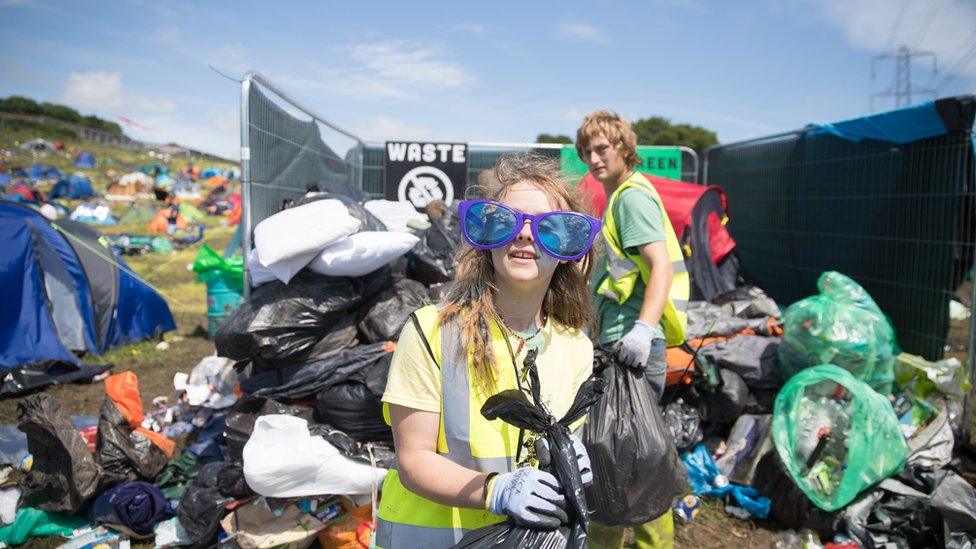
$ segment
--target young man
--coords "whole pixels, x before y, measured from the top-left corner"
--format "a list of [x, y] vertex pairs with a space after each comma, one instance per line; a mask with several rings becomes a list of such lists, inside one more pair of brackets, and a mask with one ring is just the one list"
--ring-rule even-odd
[[[612, 345], [619, 361], [635, 368], [643, 368], [646, 377], [659, 397], [663, 394], [666, 375], [666, 347], [684, 343], [687, 316], [685, 312], [690, 291], [690, 284], [681, 249], [658, 193], [647, 179], [637, 171], [636, 136], [628, 121], [609, 110], [600, 110], [587, 115], [577, 133], [576, 146], [579, 156], [586, 164], [592, 176], [602, 184], [608, 197], [602, 232], [606, 243], [606, 259], [594, 269], [593, 289], [600, 327], [599, 342], [605, 345]], [[670, 510], [659, 518], [635, 529], [637, 548], [673, 546], [673, 521]], [[622, 547], [623, 528], [610, 528], [595, 524], [589, 539], [591, 547]]]

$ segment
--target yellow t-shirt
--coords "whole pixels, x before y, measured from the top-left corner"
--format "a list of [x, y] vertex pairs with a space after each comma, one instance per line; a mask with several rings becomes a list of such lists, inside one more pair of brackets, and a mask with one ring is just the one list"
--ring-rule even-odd
[[[551, 321], [540, 331], [541, 341], [536, 362], [539, 373], [542, 400], [553, 415], [558, 419], [565, 415], [572, 403], [580, 386], [592, 374], [593, 348], [591, 341], [580, 331], [567, 328], [555, 321]], [[441, 381], [439, 368], [430, 357], [425, 346], [412, 321], [408, 321], [401, 333], [392, 361], [383, 401], [389, 403], [424, 411], [439, 413], [441, 409]], [[507, 352], [498, 353], [496, 345], [495, 356], [500, 368], [512, 369], [511, 359]], [[520, 367], [528, 349], [522, 349], [516, 357], [516, 364]], [[518, 349], [518, 340], [511, 336], [512, 351]]]

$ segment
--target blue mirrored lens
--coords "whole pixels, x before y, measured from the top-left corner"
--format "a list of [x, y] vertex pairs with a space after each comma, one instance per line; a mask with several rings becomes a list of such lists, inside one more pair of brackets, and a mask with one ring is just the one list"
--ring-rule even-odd
[[568, 213], [556, 213], [545, 217], [539, 222], [538, 231], [540, 243], [544, 248], [557, 255], [569, 257], [583, 253], [586, 249], [592, 229], [587, 219], [582, 216]]
[[467, 212], [464, 222], [467, 235], [471, 240], [480, 245], [489, 246], [501, 244], [510, 238], [516, 229], [516, 217], [511, 211], [490, 203], [479, 203], [473, 205]]

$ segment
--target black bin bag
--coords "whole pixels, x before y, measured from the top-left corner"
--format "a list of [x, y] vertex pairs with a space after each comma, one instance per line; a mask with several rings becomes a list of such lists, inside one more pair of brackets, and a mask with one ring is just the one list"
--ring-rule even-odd
[[591, 511], [590, 518], [606, 526], [633, 526], [643, 524], [670, 511], [675, 498], [683, 491], [684, 471], [679, 459], [673, 438], [663, 418], [653, 389], [640, 370], [635, 370], [618, 363], [609, 350], [597, 348], [594, 353], [594, 372], [607, 383], [606, 394], [590, 411], [583, 429], [583, 440], [590, 458], [594, 476], [594, 483], [586, 489]]
[[538, 372], [535, 364], [536, 350], [530, 350], [524, 362], [528, 370], [533, 402], [520, 390], [507, 390], [490, 397], [482, 407], [482, 415], [491, 421], [498, 418], [514, 426], [541, 434], [547, 439], [550, 450], [550, 463], [541, 469], [556, 477], [566, 498], [568, 523], [554, 530], [537, 529], [504, 522], [492, 525], [469, 532], [455, 545], [455, 549], [483, 547], [510, 548], [586, 548], [587, 500], [568, 426], [584, 415], [591, 406], [600, 399], [604, 389], [604, 382], [598, 378], [590, 378], [580, 388], [571, 407], [562, 419], [556, 420], [541, 402]]
[[81, 436], [55, 398], [44, 392], [26, 398], [17, 405], [19, 423], [18, 428], [26, 434], [28, 448], [33, 457], [33, 465], [20, 486], [22, 493], [20, 505], [36, 507], [48, 511], [75, 513], [91, 498], [96, 495], [99, 483], [99, 471]]
[[322, 276], [303, 269], [286, 285], [277, 280], [261, 286], [222, 323], [215, 336], [215, 345], [218, 355], [236, 360], [259, 359], [270, 364], [290, 365], [308, 356], [319, 341], [341, 324], [344, 317], [390, 285], [390, 269], [384, 268], [365, 276], [356, 278]]

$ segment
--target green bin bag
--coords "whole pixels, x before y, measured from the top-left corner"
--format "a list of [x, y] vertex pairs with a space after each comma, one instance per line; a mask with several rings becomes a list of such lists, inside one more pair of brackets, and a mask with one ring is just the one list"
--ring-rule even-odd
[[840, 367], [829, 364], [805, 369], [790, 379], [781, 390], [775, 401], [772, 429], [773, 438], [778, 455], [792, 479], [814, 505], [826, 511], [834, 511], [852, 502], [860, 492], [901, 471], [908, 456], [908, 447], [899, 429], [899, 422], [888, 399]]
[[206, 283], [218, 279], [222, 279], [226, 285], [239, 293], [243, 293], [244, 265], [243, 257], [235, 255], [229, 258], [224, 258], [205, 243], [199, 250], [192, 267], [193, 271], [198, 274], [197, 281]]
[[30, 507], [23, 507], [18, 510], [13, 523], [0, 528], [0, 541], [8, 546], [24, 544], [29, 538], [47, 536], [57, 536], [70, 538], [74, 530], [88, 525], [89, 521], [82, 515], [70, 515], [58, 512], [49, 512]]
[[894, 330], [887, 318], [864, 288], [848, 277], [837, 272], [827, 271], [820, 276], [817, 283], [820, 294], [797, 301], [787, 309], [783, 318], [784, 333], [779, 350], [780, 367], [784, 379], [788, 379], [805, 368], [820, 364], [834, 364], [847, 370], [882, 394], [890, 394], [893, 386], [895, 358], [899, 352]]

